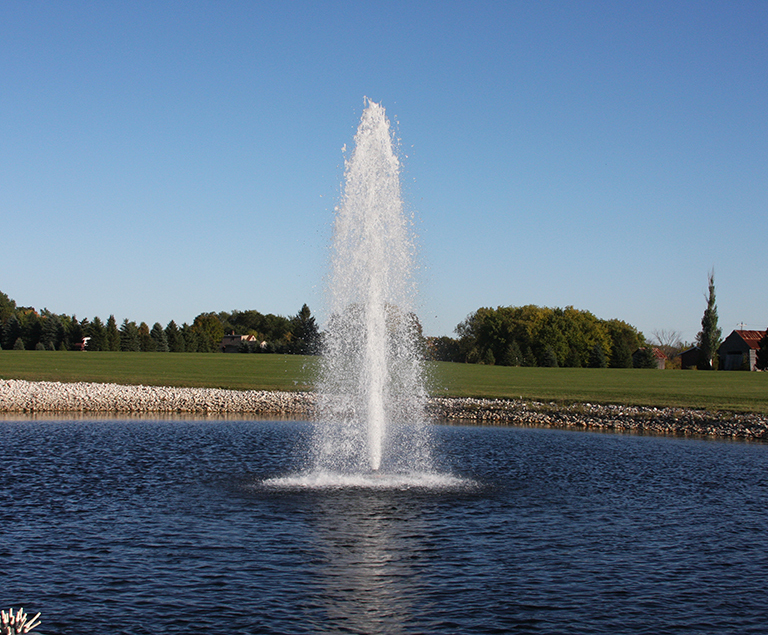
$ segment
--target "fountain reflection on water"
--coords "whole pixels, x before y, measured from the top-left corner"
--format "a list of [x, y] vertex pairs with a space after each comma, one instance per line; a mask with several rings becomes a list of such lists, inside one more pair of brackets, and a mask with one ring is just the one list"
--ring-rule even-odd
[[336, 210], [327, 297], [329, 319], [324, 334], [318, 394], [318, 414], [312, 446], [310, 471], [299, 476], [280, 480], [280, 484], [308, 487], [433, 487], [456, 486], [461, 480], [434, 472], [425, 412], [426, 400], [423, 361], [419, 345], [420, 331], [414, 308], [416, 294], [414, 276], [415, 245], [410, 220], [405, 214], [400, 185], [400, 164], [384, 107], [368, 100], [355, 137], [355, 149], [346, 164], [343, 195]]

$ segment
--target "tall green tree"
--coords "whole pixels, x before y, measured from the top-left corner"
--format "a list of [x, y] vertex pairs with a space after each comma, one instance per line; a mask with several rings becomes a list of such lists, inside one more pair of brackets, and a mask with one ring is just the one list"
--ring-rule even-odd
[[304, 304], [298, 314], [291, 319], [291, 331], [293, 336], [291, 340], [292, 352], [299, 354], [313, 354], [317, 351], [317, 347], [319, 340], [319, 331], [315, 319], [312, 315], [308, 305]]
[[22, 328], [18, 318], [15, 314], [11, 314], [5, 324], [3, 335], [2, 349], [12, 349], [15, 345], [17, 339], [21, 337], [22, 333]]
[[64, 327], [61, 319], [59, 316], [44, 310], [41, 320], [42, 325], [41, 338], [41, 342], [44, 346], [46, 350], [57, 350], [64, 340]]
[[138, 328], [139, 343], [140, 351], [143, 352], [156, 352], [156, 345], [154, 340], [151, 336], [149, 327], [145, 322], [141, 322]]
[[98, 316], [96, 316], [89, 324], [86, 333], [86, 335], [90, 338], [87, 345], [87, 349], [90, 351], [101, 351], [108, 350], [107, 343], [107, 333], [106, 328]]
[[8, 297], [7, 294], [0, 292], [0, 323], [5, 323], [11, 316], [15, 314], [16, 310], [16, 302]]
[[120, 333], [117, 327], [114, 315], [110, 315], [106, 324], [106, 332], [107, 350], [112, 351], [120, 351]]
[[544, 349], [541, 356], [539, 360], [539, 365], [542, 367], [558, 367], [558, 361], [556, 353], [552, 345], [547, 345]]
[[708, 288], [707, 305], [701, 323], [702, 329], [697, 335], [697, 344], [700, 351], [699, 355], [698, 368], [702, 370], [712, 370], [714, 357], [721, 342], [722, 331], [718, 326], [718, 319], [715, 292], [714, 271], [710, 271], [708, 278]]
[[176, 324], [172, 319], [165, 328], [165, 334], [168, 347], [170, 352], [185, 352], [185, 344], [184, 337], [180, 330]]
[[588, 367], [593, 368], [603, 368], [607, 367], [607, 360], [603, 350], [599, 342], [596, 342], [590, 352], [588, 363]]
[[197, 332], [198, 342], [197, 350], [200, 352], [217, 352], [224, 334], [224, 326], [218, 315], [214, 313], [204, 313], [197, 316], [194, 321], [192, 327]]
[[83, 323], [86, 327], [88, 323], [87, 318], [85, 317], [82, 322], [78, 321], [74, 314], [69, 322], [65, 327], [66, 333], [66, 343], [68, 350], [78, 350], [81, 346], [85, 335]]
[[155, 322], [150, 332], [151, 337], [155, 343], [155, 350], [158, 352], [169, 352], [169, 347], [167, 338], [164, 330], [160, 323]]
[[120, 330], [120, 351], [137, 352], [140, 350], [140, 346], [138, 328], [134, 321], [129, 322], [126, 317], [121, 325]]
[[500, 364], [506, 366], [512, 366], [517, 367], [522, 365], [523, 357], [520, 347], [516, 340], [512, 340], [512, 342], [508, 345]]
[[198, 352], [199, 341], [198, 332], [194, 327], [184, 322], [180, 330], [180, 331], [184, 340], [184, 350], [187, 352]]

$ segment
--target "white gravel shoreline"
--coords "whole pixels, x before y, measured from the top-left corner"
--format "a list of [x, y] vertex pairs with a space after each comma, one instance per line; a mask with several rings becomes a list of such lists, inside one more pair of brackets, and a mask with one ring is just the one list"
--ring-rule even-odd
[[[313, 392], [241, 391], [207, 388], [181, 388], [154, 386], [89, 383], [34, 382], [0, 379], [0, 414], [42, 415], [148, 415], [269, 416], [311, 418], [315, 413], [316, 397]], [[716, 437], [768, 440], [768, 416], [751, 413], [710, 412], [701, 410], [589, 404], [564, 405], [520, 400], [449, 398], [434, 398], [428, 400], [427, 411], [434, 420], [497, 425], [521, 425], [668, 435]]]
[[207, 388], [181, 388], [154, 386], [109, 384], [82, 382], [71, 383], [51, 382], [32, 382], [21, 380], [0, 380], [0, 413], [74, 413], [113, 414], [251, 414], [308, 416], [314, 410], [315, 398], [311, 392], [241, 391]]

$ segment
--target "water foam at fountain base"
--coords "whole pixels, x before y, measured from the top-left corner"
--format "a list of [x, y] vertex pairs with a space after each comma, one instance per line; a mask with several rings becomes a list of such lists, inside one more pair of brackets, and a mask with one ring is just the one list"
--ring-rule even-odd
[[371, 490], [407, 490], [411, 489], [430, 490], [462, 490], [475, 487], [476, 483], [469, 479], [464, 479], [448, 474], [442, 474], [427, 472], [396, 473], [374, 472], [349, 474], [327, 471], [317, 471], [303, 474], [272, 478], [262, 481], [261, 485], [268, 488], [283, 489], [314, 490], [328, 490], [353, 488]]

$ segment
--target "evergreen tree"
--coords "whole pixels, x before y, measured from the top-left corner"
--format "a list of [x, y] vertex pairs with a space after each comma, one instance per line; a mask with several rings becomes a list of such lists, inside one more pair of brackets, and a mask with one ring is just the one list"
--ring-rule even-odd
[[523, 366], [528, 367], [537, 367], [537, 361], [530, 346], [527, 346], [523, 358]]
[[22, 338], [24, 342], [26, 350], [35, 350], [38, 342], [40, 341], [42, 333], [42, 324], [40, 317], [33, 307], [20, 307], [17, 311], [22, 330]]
[[759, 342], [759, 349], [756, 355], [756, 367], [760, 370], [768, 370], [768, 329], [766, 329], [766, 333]]
[[544, 350], [538, 364], [542, 367], [558, 367], [558, 363], [557, 356], [554, 349], [550, 344]]
[[[66, 330], [66, 342], [68, 350], [78, 350], [82, 344], [84, 335], [83, 327], [74, 314]], [[84, 319], [83, 322], [87, 323], [87, 319]]]
[[136, 352], [140, 350], [138, 328], [135, 322], [125, 319], [120, 328], [120, 350], [125, 351]]
[[483, 354], [482, 359], [482, 363], [490, 366], [495, 364], [495, 357], [491, 348], [487, 348]]
[[45, 346], [47, 350], [56, 350], [62, 342], [64, 338], [64, 326], [59, 316], [54, 314], [44, 314], [42, 321], [41, 341]]
[[21, 337], [18, 337], [15, 342], [13, 346], [13, 350], [25, 350], [25, 348], [23, 340]]
[[107, 350], [112, 351], [120, 351], [120, 334], [116, 325], [116, 321], [114, 315], [110, 315], [106, 325], [106, 334]]
[[501, 365], [518, 367], [522, 365], [523, 360], [523, 356], [517, 341], [513, 340], [508, 346], [506, 351], [501, 361]]
[[600, 343], [595, 343], [590, 352], [588, 364], [589, 368], [607, 368], [607, 361], [604, 353]]
[[106, 328], [97, 315], [89, 325], [88, 325], [86, 333], [90, 338], [87, 345], [87, 349], [90, 351], [101, 351], [108, 350], [107, 345], [107, 337]]
[[291, 341], [293, 352], [299, 354], [313, 354], [317, 351], [317, 347], [319, 342], [319, 330], [307, 304], [304, 304], [298, 314], [291, 319], [291, 330], [293, 337]]
[[15, 347], [16, 340], [22, 336], [22, 327], [16, 315], [12, 314], [6, 321], [3, 336], [2, 348], [11, 349]]
[[611, 352], [610, 368], [633, 368], [633, 363], [631, 350], [625, 339], [619, 338], [614, 341]]
[[194, 328], [186, 323], [184, 323], [180, 330], [184, 340], [184, 350], [187, 352], [198, 352], [198, 338], [197, 333]]
[[718, 319], [715, 295], [714, 271], [710, 271], [708, 278], [708, 291], [707, 306], [701, 321], [702, 329], [697, 335], [697, 344], [700, 350], [698, 368], [704, 370], [709, 370], [713, 369], [713, 360], [721, 341], [722, 330], [718, 327]]
[[641, 369], [658, 369], [658, 362], [651, 347], [645, 347], [640, 349], [633, 354], [633, 367]]
[[158, 352], [169, 352], [169, 344], [164, 330], [160, 324], [156, 322], [153, 326], [150, 332], [151, 337], [155, 343], [155, 350]]
[[165, 334], [168, 347], [170, 352], [185, 352], [185, 343], [183, 335], [176, 324], [175, 321], [171, 320], [166, 327]]

